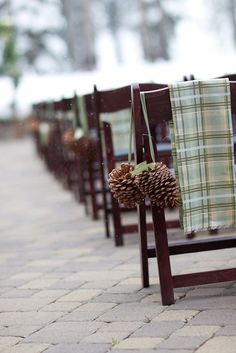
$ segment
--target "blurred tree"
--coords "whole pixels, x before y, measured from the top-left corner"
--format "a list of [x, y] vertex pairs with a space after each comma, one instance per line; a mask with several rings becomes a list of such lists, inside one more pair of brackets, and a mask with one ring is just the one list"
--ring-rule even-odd
[[63, 37], [63, 28], [64, 24], [60, 10], [60, 0], [36, 0], [28, 2], [21, 0], [6, 0], [4, 1], [0, 1], [0, 21], [6, 18], [12, 22], [14, 22], [15, 34], [15, 46], [18, 53], [18, 65], [20, 65], [22, 70], [33, 71], [43, 73], [51, 71], [60, 71], [68, 68], [68, 60], [66, 60], [66, 49], [65, 40]]
[[121, 19], [122, 19], [122, 9], [121, 3], [119, 3], [115, 0], [105, 0], [104, 3], [105, 8], [105, 12], [107, 16], [107, 26], [111, 33], [114, 45], [115, 53], [117, 60], [120, 64], [122, 61], [122, 44], [120, 40], [119, 32], [122, 25]]
[[17, 86], [20, 76], [20, 74], [18, 62], [18, 54], [16, 48], [16, 30], [14, 26], [8, 23], [2, 21], [1, 23], [0, 21], [0, 39], [2, 42], [3, 49], [0, 68], [0, 74], [2, 75], [6, 75], [12, 78], [14, 83], [14, 86]]
[[169, 59], [169, 55], [168, 51], [170, 38], [173, 33], [176, 24], [179, 18], [171, 12], [168, 6], [168, 0], [139, 0], [140, 22], [140, 30], [142, 47], [143, 47], [144, 58], [148, 61], [152, 62], [160, 58]]
[[228, 30], [232, 31], [231, 32], [232, 40], [235, 48], [236, 46], [236, 0], [211, 0], [209, 4], [211, 8], [212, 16], [212, 20], [214, 28], [218, 31], [223, 31], [223, 35], [228, 35]]
[[76, 69], [82, 69], [91, 70], [95, 68], [96, 64], [95, 39], [95, 32], [94, 17], [93, 10], [94, 0], [61, 0], [62, 4], [62, 10], [66, 20], [67, 25], [66, 29], [67, 41], [68, 48], [73, 68]]

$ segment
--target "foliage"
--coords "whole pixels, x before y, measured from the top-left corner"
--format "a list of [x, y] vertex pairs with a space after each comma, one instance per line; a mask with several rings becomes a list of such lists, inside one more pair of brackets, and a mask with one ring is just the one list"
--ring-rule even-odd
[[20, 76], [20, 74], [18, 66], [18, 55], [16, 45], [16, 28], [13, 26], [9, 24], [2, 22], [0, 24], [0, 38], [3, 42], [3, 47], [2, 62], [0, 68], [0, 74], [2, 75], [6, 75], [10, 76], [13, 80], [15, 87], [16, 85], [17, 87]]

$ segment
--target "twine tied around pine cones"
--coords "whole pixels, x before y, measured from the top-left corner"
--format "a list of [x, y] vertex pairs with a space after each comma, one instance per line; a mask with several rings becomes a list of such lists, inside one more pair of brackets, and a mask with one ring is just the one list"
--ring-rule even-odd
[[163, 162], [155, 162], [154, 149], [148, 121], [145, 99], [141, 97], [142, 106], [149, 137], [150, 152], [153, 162], [149, 164], [145, 161], [135, 166], [136, 165], [130, 163], [131, 159], [132, 129], [132, 119], [130, 126], [130, 141], [128, 163], [122, 163], [120, 167], [112, 170], [108, 177], [108, 181], [109, 187], [113, 195], [118, 201], [118, 202], [126, 207], [130, 208], [134, 207], [144, 201], [145, 197], [149, 199], [152, 205], [156, 205], [160, 208], [172, 208], [180, 205], [180, 192], [175, 178], [168, 167]]

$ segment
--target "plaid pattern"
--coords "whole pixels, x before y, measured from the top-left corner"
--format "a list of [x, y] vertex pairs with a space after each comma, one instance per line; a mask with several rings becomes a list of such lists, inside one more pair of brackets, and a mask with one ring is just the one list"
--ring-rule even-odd
[[112, 133], [114, 149], [115, 153], [117, 154], [125, 152], [127, 153], [129, 148], [129, 138], [130, 128], [131, 110], [129, 109], [124, 109], [119, 111], [111, 113], [102, 113], [101, 116], [101, 120], [110, 123], [112, 128]]
[[176, 172], [180, 187], [182, 200], [183, 222], [183, 226], [185, 233], [234, 226], [236, 222], [236, 205], [234, 165], [234, 152], [232, 122], [230, 96], [230, 88], [228, 79], [218, 79], [209, 81], [193, 81], [170, 84], [169, 88], [173, 119], [173, 130], [171, 134], [172, 140], [174, 136], [173, 146], [175, 154]]

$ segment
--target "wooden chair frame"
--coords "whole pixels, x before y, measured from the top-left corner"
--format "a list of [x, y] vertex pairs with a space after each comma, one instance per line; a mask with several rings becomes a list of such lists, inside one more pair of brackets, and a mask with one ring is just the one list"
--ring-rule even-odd
[[[174, 288], [236, 280], [236, 268], [218, 270], [192, 273], [173, 276], [171, 272], [170, 260], [170, 256], [179, 254], [222, 249], [236, 247], [236, 236], [228, 236], [206, 239], [177, 241], [168, 243], [167, 234], [167, 227], [165, 217], [164, 210], [154, 206], [152, 208], [152, 214], [154, 229], [155, 247], [147, 247], [147, 232], [145, 216], [145, 208], [141, 204], [139, 207], [139, 222], [141, 249], [145, 257], [157, 257], [159, 275], [162, 301], [163, 305], [169, 305], [174, 303]], [[150, 159], [150, 152], [147, 146], [147, 139], [141, 134], [145, 130], [144, 125], [144, 121], [141, 108], [140, 94], [141, 90], [137, 83], [132, 86], [132, 106], [134, 127], [135, 147], [135, 154], [136, 162], [139, 163], [146, 159]], [[168, 87], [144, 93], [149, 117], [150, 124], [152, 120], [169, 121], [172, 117], [169, 93]], [[236, 82], [230, 82], [231, 92], [231, 99], [232, 113], [236, 114]], [[146, 281], [143, 285], [148, 285], [148, 272], [143, 275]], [[158, 149], [155, 154], [158, 156]], [[147, 268], [146, 266], [143, 271]]]

